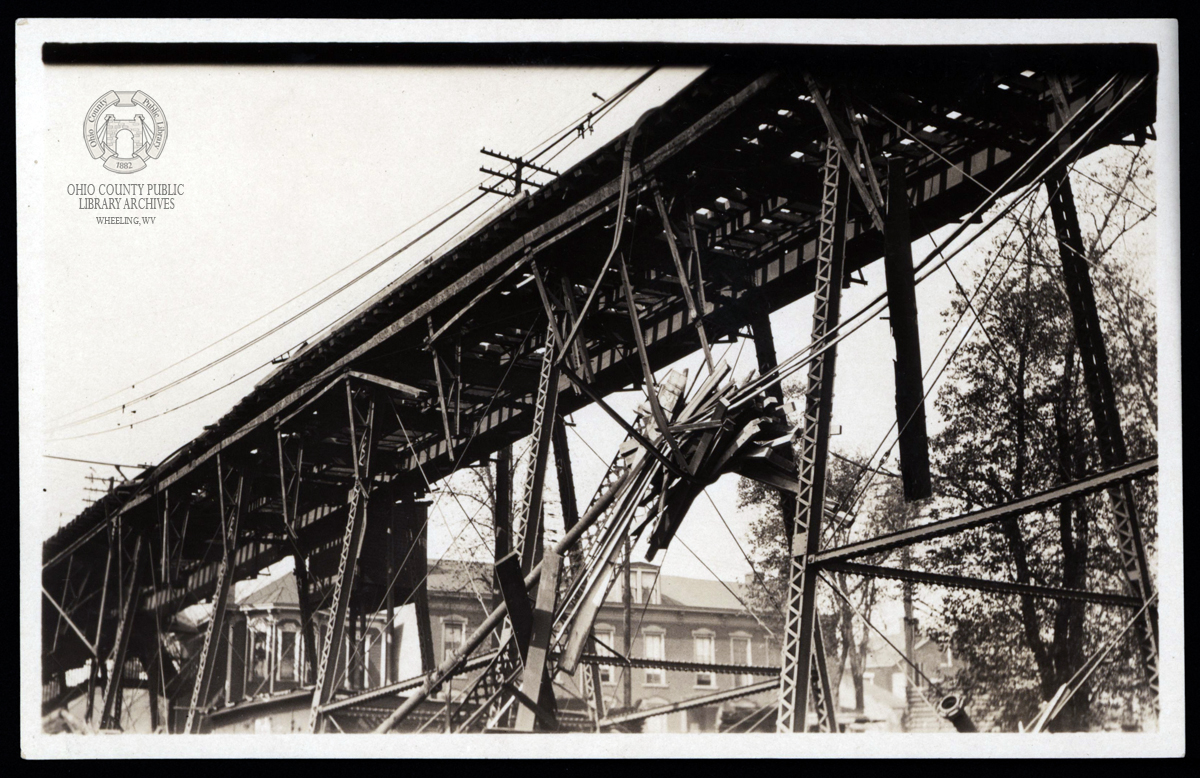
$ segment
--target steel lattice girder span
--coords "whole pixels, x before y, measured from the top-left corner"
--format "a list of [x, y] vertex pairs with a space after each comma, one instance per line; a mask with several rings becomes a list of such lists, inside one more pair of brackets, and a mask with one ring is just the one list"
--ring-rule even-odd
[[[82, 591], [67, 608], [80, 623], [96, 623], [101, 597], [84, 600], [79, 575], [101, 579], [108, 556], [110, 525], [125, 535], [145, 531], [160, 586], [142, 605], [167, 615], [213, 594], [219, 558], [211, 549], [221, 525], [214, 484], [217, 452], [247, 475], [247, 493], [233, 554], [235, 580], [291, 554], [281, 523], [277, 427], [304, 440], [304, 495], [294, 528], [305, 551], [335, 546], [345, 522], [347, 489], [352, 480], [350, 435], [335, 383], [368, 383], [380, 393], [374, 473], [414, 491], [424, 490], [418, 467], [433, 481], [530, 433], [545, 328], [545, 299], [560, 311], [580, 308], [611, 243], [628, 131], [534, 194], [515, 202], [450, 253], [415, 267], [377, 294], [331, 334], [294, 355], [208, 430], [158, 467], [85, 511], [45, 543], [43, 585], [48, 592]], [[1045, 73], [1061, 72], [1073, 111], [1117, 71], [1117, 85], [1088, 107], [1081, 124], [1102, 115], [1136, 79], [1156, 69], [1152, 46], [996, 50], [893, 51], [893, 67], [882, 69], [840, 55], [791, 65], [714, 67], [645, 118], [633, 140], [629, 201], [646, 209], [626, 226], [631, 283], [651, 369], [658, 369], [701, 347], [687, 308], [651, 188], [660, 192], [680, 250], [701, 249], [703, 323], [711, 340], [732, 334], [766, 309], [775, 310], [812, 292], [825, 127], [801, 76], [808, 71], [852, 99], [866, 145], [877, 164], [888, 154], [906, 157], [913, 241], [970, 213], [988, 194], [973, 180], [993, 189], [1006, 181], [1059, 126]], [[568, 362], [599, 397], [641, 380], [616, 272], [599, 285], [596, 303], [580, 334], [588, 364]], [[1151, 87], [1135, 95], [1084, 143], [1083, 154], [1131, 135], [1142, 139], [1155, 118], [1155, 93]], [[882, 257], [884, 242], [862, 200], [852, 198], [846, 232], [846, 275]], [[78, 666], [91, 653], [73, 633], [59, 637], [58, 611], [47, 605], [43, 619], [45, 639], [59, 666]], [[559, 413], [570, 413], [592, 402], [560, 376]], [[108, 596], [101, 633], [112, 635], [119, 598]]]

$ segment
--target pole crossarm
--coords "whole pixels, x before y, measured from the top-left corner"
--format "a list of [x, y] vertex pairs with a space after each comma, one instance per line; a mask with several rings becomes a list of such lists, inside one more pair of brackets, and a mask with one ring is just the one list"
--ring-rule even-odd
[[662, 706], [609, 717], [601, 720], [600, 726], [611, 726], [638, 721], [657, 716], [716, 704], [778, 689], [779, 683], [778, 678], [733, 689], [696, 697]]
[[962, 588], [994, 593], [1014, 595], [1023, 595], [1060, 600], [1070, 600], [1125, 607], [1138, 607], [1143, 603], [1135, 597], [1107, 592], [1096, 592], [1066, 588], [981, 579], [954, 575], [941, 574], [841, 561], [821, 564], [823, 570], [909, 582], [942, 586], [952, 588]]
[[938, 538], [1042, 509], [1062, 501], [1087, 495], [1120, 483], [1151, 475], [1158, 470], [1158, 457], [1152, 457], [1082, 479], [1071, 484], [1047, 490], [1018, 501], [976, 511], [922, 526], [890, 533], [874, 538], [823, 551], [813, 556], [810, 563], [822, 566], [835, 561], [844, 561], [895, 549]]

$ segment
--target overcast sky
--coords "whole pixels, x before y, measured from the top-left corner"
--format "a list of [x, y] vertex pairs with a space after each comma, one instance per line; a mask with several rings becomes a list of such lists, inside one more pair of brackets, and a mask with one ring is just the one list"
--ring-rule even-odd
[[[492, 197], [319, 308], [234, 357], [145, 401], [132, 400], [194, 371], [284, 321], [396, 249], [475, 193], [484, 147], [523, 154], [601, 104], [592, 93], [607, 97], [644, 72], [642, 68], [182, 67], [47, 67], [47, 128], [44, 190], [46, 219], [56, 227], [45, 232], [45, 307], [37, 321], [45, 336], [45, 454], [128, 464], [156, 463], [213, 423], [269, 372], [261, 365], [317, 333], [431, 252], [501, 198]], [[893, 347], [886, 321], [876, 319], [839, 349], [834, 418], [836, 448], [869, 456], [894, 420]], [[113, 177], [88, 155], [79, 130], [89, 104], [108, 90], [143, 90], [163, 106], [170, 132], [163, 156], [135, 176]], [[736, 476], [725, 477], [697, 502], [669, 552], [656, 560], [675, 574], [742, 579], [749, 569], [717, 510], [740, 538], [751, 517], [736, 509]], [[174, 209], [155, 211], [153, 226], [97, 225], [95, 217], [130, 213], [81, 210], [68, 185], [114, 183], [182, 184]], [[692, 68], [660, 71], [551, 165], [562, 171], [626, 128], [646, 108], [661, 104], [701, 72]], [[99, 483], [85, 479], [115, 475], [113, 468], [44, 459], [45, 535], [77, 514]], [[570, 439], [582, 503], [587, 501], [624, 433], [600, 411], [590, 409], [573, 417], [594, 453], [574, 434]], [[464, 556], [479, 536], [464, 524], [451, 497], [436, 497], [431, 526], [431, 556]], [[941, 341], [943, 312], [955, 292], [944, 270], [918, 288], [923, 356], [928, 364]], [[808, 298], [773, 314], [780, 358], [802, 349], [809, 341], [811, 304]], [[867, 286], [854, 285], [844, 293], [843, 314], [850, 314], [884, 290], [882, 264], [866, 269]], [[754, 346], [748, 340], [727, 351], [741, 381], [755, 365]], [[640, 397], [622, 393], [612, 401], [630, 416]], [[926, 237], [913, 246], [919, 262], [935, 245]], [[249, 323], [315, 284], [313, 289], [257, 323]], [[698, 355], [681, 363], [693, 377], [701, 364]], [[397, 239], [397, 233], [433, 213], [434, 217]], [[968, 252], [955, 267], [970, 267], [975, 252]], [[246, 324], [246, 329], [203, 350]]]

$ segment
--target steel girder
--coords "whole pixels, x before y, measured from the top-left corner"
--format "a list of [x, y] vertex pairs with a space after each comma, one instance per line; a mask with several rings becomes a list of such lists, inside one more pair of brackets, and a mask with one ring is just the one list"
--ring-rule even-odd
[[[625, 345], [606, 350], [591, 349], [591, 354], [587, 353], [587, 346], [580, 347], [581, 343], [573, 343], [568, 363], [575, 369], [567, 373], [568, 379], [573, 376], [577, 379], [580, 372], [584, 377], [584, 383], [591, 385], [598, 370], [602, 375], [606, 369], [609, 375], [613, 373], [612, 369], [618, 362], [622, 352], [626, 358], [636, 356], [643, 365], [653, 367], [656, 362], [660, 364], [664, 354], [675, 353], [654, 344], [673, 337], [681, 328], [690, 329], [695, 326], [697, 335], [703, 342], [707, 325], [700, 320], [707, 316], [712, 306], [706, 301], [706, 285], [703, 274], [698, 262], [694, 268], [684, 267], [679, 249], [685, 242], [685, 237], [680, 234], [677, 247], [675, 233], [663, 211], [661, 199], [656, 198], [663, 221], [666, 240], [665, 247], [670, 250], [670, 255], [662, 254], [674, 263], [675, 272], [680, 274], [680, 282], [689, 278], [697, 280], [696, 294], [699, 299], [698, 309], [693, 311], [694, 301], [683, 300], [689, 305], [680, 307], [688, 309], [677, 317], [681, 323], [677, 325], [666, 307], [653, 307], [647, 311], [649, 322], [642, 322], [645, 326], [645, 341], [637, 346], [636, 352]], [[835, 136], [833, 144], [841, 149], [841, 154], [846, 160], [850, 170], [857, 174], [859, 169], [863, 170], [867, 176], [866, 180], [854, 182], [856, 189], [862, 193], [863, 203], [867, 208], [874, 222], [877, 215], [876, 210], [871, 206], [878, 205], [878, 182], [874, 180], [874, 171], [871, 166], [868, 154], [863, 154], [868, 145], [863, 136], [864, 129], [874, 145], [879, 141], [878, 133], [865, 125], [860, 127], [852, 121], [847, 125], [838, 113], [841, 106], [835, 105], [831, 107], [822, 103], [813, 103], [817, 109], [823, 108], [821, 119], [826, 123], [827, 137]], [[668, 152], [659, 153], [640, 171], [635, 171], [634, 178], [643, 176], [653, 171], [656, 165], [663, 163], [672, 155], [697, 138], [716, 127], [727, 117], [741, 110], [744, 105], [754, 100], [756, 95], [766, 94], [766, 90], [774, 78], [760, 79], [737, 92], [736, 99], [715, 101], [719, 104], [711, 114], [706, 114], [703, 119], [704, 126], [696, 128], [689, 128], [687, 132], [678, 135], [685, 140]], [[477, 270], [472, 270], [471, 280], [464, 284], [454, 283], [445, 290], [446, 294], [438, 294], [439, 303], [452, 298], [454, 294], [473, 295], [479, 284], [488, 283], [487, 289], [476, 295], [473, 302], [483, 300], [488, 290], [495, 290], [501, 281], [494, 273], [503, 273], [505, 278], [511, 278], [514, 283], [520, 277], [511, 275], [522, 265], [516, 264], [507, 267], [503, 261], [493, 263], [489, 260], [479, 265]], [[451, 416], [450, 412], [452, 407], [454, 415], [453, 432], [457, 438], [460, 432], [459, 414], [463, 412], [463, 404], [460, 400], [466, 395], [463, 376], [457, 375], [451, 385], [443, 387], [446, 391], [438, 392], [438, 404], [443, 412], [441, 420], [447, 427]], [[773, 265], [768, 263], [754, 270], [756, 274], [754, 283], [766, 287], [767, 283], [778, 276], [795, 272], [797, 265], [804, 266], [808, 253], [801, 245], [796, 243], [793, 235], [791, 244], [785, 242], [779, 246], [786, 245], [796, 252], [795, 262], [789, 267], [789, 259], [781, 259]], [[219, 591], [222, 585], [222, 580], [233, 576], [245, 566], [253, 565], [256, 560], [268, 559], [268, 555], [238, 554], [236, 565], [230, 564], [232, 571], [226, 576], [215, 563], [206, 580], [201, 580], [203, 576], [196, 577], [194, 581], [187, 581], [185, 585], [195, 591], [206, 585]], [[748, 237], [744, 228], [748, 226], [759, 227], [752, 219], [748, 221], [738, 218], [736, 226], [732, 217], [721, 229], [728, 234], [730, 241], [725, 246], [733, 245], [732, 241], [737, 240], [749, 245], [754, 244], [756, 248], [747, 251], [746, 257], [762, 257], [774, 244], [770, 241], [761, 243]], [[913, 175], [915, 197], [918, 205], [952, 187], [954, 183], [948, 175], [940, 179], [936, 177], [929, 178], [929, 170], [923, 170]], [[606, 212], [610, 206], [600, 204], [598, 210], [590, 211], [586, 208], [574, 211], [570, 214], [564, 214], [565, 220], [536, 237], [552, 236], [555, 241], [561, 237], [555, 230], [562, 229], [563, 225], [570, 225], [569, 230], [578, 229], [587, 220], [593, 219]], [[417, 446], [411, 446], [411, 457], [400, 467], [411, 467], [414, 462], [428, 464], [456, 448], [456, 440], [446, 440], [440, 448], [430, 448], [427, 452]], [[1000, 165], [1003, 161], [998, 154], [985, 153], [983, 163], [979, 162], [978, 154], [963, 157], [962, 169], [988, 181], [984, 176], [991, 166]], [[643, 289], [654, 283], [656, 270], [647, 272], [645, 279], [638, 279], [643, 288], [632, 288], [627, 279], [622, 291], [627, 293], [629, 312], [633, 314], [633, 307], [642, 305], [641, 300]], [[696, 218], [694, 214], [688, 213], [688, 233], [686, 241], [698, 261], [701, 246], [712, 246], [711, 240], [701, 240], [697, 237]], [[409, 313], [417, 314], [415, 320], [423, 326], [427, 323], [421, 322], [420, 318], [426, 318], [429, 322], [429, 312], [436, 309], [436, 305], [425, 306], [423, 311], [402, 312], [401, 318], [387, 328], [394, 334], [403, 329], [399, 322], [409, 317]], [[299, 518], [296, 503], [292, 502], [292, 514], [290, 521], [286, 515], [289, 502], [288, 498], [289, 488], [288, 484], [281, 484], [285, 516], [285, 527], [290, 524], [296, 531]], [[500, 425], [518, 426], [523, 422], [520, 412], [501, 409], [496, 416]], [[707, 284], [714, 293], [714, 298], [723, 306], [729, 300], [733, 300], [746, 290], [735, 291], [732, 297], [726, 292], [718, 293], [717, 284]], [[562, 280], [564, 289], [562, 301], [569, 310], [573, 302], [572, 287], [564, 276], [554, 281]], [[658, 455], [676, 465], [671, 456], [677, 453], [674, 446], [670, 446], [668, 441], [668, 452], [659, 452], [656, 448], [651, 456]], [[293, 397], [291, 407], [285, 402], [281, 401], [271, 418], [276, 418], [285, 411], [290, 412], [294, 406], [295, 401]], [[456, 372], [462, 360], [462, 349], [456, 346], [452, 361]], [[714, 258], [713, 262], [714, 266], [713, 278], [721, 278], [722, 261]], [[438, 335], [449, 330], [456, 321], [454, 317], [449, 321], [439, 324]], [[372, 348], [384, 342], [372, 335], [362, 346]], [[847, 232], [853, 232], [856, 239], [863, 231], [863, 225], [855, 222]], [[535, 279], [539, 281], [537, 286], [539, 293], [545, 294], [548, 288], [541, 283], [539, 272], [535, 266]], [[470, 316], [464, 316], [465, 308], [455, 315], [459, 323], [470, 324]], [[571, 312], [565, 324], [573, 328], [579, 323], [576, 314]], [[768, 213], [779, 217], [779, 220], [788, 221], [787, 216], [796, 217], [796, 212], [780, 214], [773, 210]], [[181, 471], [171, 471], [169, 478], [174, 483], [178, 482]], [[594, 399], [607, 390], [593, 390], [593, 394], [586, 394], [590, 398]], [[633, 318], [635, 325], [635, 332], [640, 332], [642, 328], [636, 315]], [[235, 551], [250, 551], [249, 546], [239, 543]], [[768, 306], [777, 304], [779, 297], [777, 293], [775, 297], [763, 305]], [[57, 551], [52, 556], [50, 564], [62, 557], [62, 552]], [[850, 161], [856, 156], [858, 156], [857, 163], [866, 165], [856, 169]], [[353, 509], [347, 513], [347, 524], [353, 524]], [[665, 436], [670, 436], [672, 432], [670, 424], [662, 431]], [[588, 205], [591, 209], [603, 202], [603, 197]], [[751, 210], [745, 213], [754, 213], [758, 208], [757, 203], [751, 203]], [[721, 329], [713, 326], [714, 337], [720, 337]], [[76, 540], [72, 542], [71, 548], [81, 548], [80, 541]], [[522, 238], [523, 250], [528, 251], [529, 242]], [[572, 398], [568, 407], [573, 407], [581, 404]], [[496, 424], [489, 416], [484, 427]], [[547, 336], [545, 346], [549, 349], [549, 341], [553, 338], [552, 334]], [[743, 150], [750, 153], [757, 153], [756, 149], [747, 147]], [[236, 444], [237, 437], [221, 443]], [[452, 333], [456, 343], [460, 343], [458, 333]], [[228, 550], [221, 560], [224, 565], [229, 554]], [[184, 469], [191, 466], [193, 460], [189, 459]], [[281, 481], [286, 478], [281, 465]], [[453, 399], [454, 392], [458, 392], [458, 402]], [[192, 457], [197, 452], [189, 450], [188, 457]], [[356, 346], [356, 351], [361, 354], [366, 352]], [[222, 521], [226, 519], [224, 508], [222, 508]], [[397, 452], [397, 459], [401, 458], [403, 450]], [[168, 536], [167, 529], [164, 525], [164, 538]], [[434, 370], [441, 370], [440, 366], [435, 363]], [[126, 508], [137, 508], [127, 502]], [[444, 321], [440, 314], [436, 317], [438, 321]], [[572, 224], [571, 219], [577, 220], [578, 226]], [[870, 239], [870, 231], [868, 227], [866, 237]], [[560, 307], [559, 301], [554, 301], [555, 307]], [[589, 328], [580, 332], [591, 332], [593, 328]], [[317, 652], [311, 651], [309, 656], [315, 656]], [[299, 461], [294, 469], [299, 472]], [[776, 235], [777, 231], [771, 230], [771, 235]], [[819, 247], [821, 242], [819, 237], [816, 242]], [[83, 538], [83, 545], [86, 545], [87, 538]], [[853, 147], [854, 141], [858, 141], [857, 147]], [[339, 581], [345, 573], [339, 573]], [[980, 172], [980, 163], [985, 173]], [[822, 99], [819, 92], [816, 99]], [[245, 430], [239, 428], [239, 435]], [[675, 198], [671, 196], [670, 201], [674, 202]], [[665, 329], [661, 324], [667, 322]], [[584, 281], [590, 284], [590, 278]], [[858, 241], [863, 246], [866, 242]], [[310, 388], [317, 385], [310, 383]], [[164, 490], [170, 485], [163, 485]], [[762, 139], [767, 142], [765, 134]], [[689, 205], [688, 212], [693, 210]], [[657, 418], [654, 423], [660, 424]], [[353, 577], [353, 569], [349, 574]], [[897, 138], [892, 138], [893, 144]], [[564, 236], [568, 230], [563, 230]], [[814, 650], [820, 650], [818, 645]], [[576, 380], [577, 386], [581, 381]], [[101, 617], [103, 621], [103, 607]], [[366, 345], [373, 342], [372, 346]]]
[[[836, 353], [836, 345], [831, 345], [810, 362], [802, 434], [795, 451], [800, 488], [791, 544], [791, 568], [782, 655], [779, 711], [776, 728], [780, 732], [804, 731], [809, 688], [811, 684], [819, 726], [826, 731], [837, 731], [833, 702], [829, 692], [816, 617], [816, 574], [807, 567], [810, 557], [818, 552], [824, 506], [825, 478]], [[814, 295], [812, 342], [819, 349], [838, 323], [842, 282], [848, 187], [846, 177], [840, 175], [843, 161], [837, 147], [830, 141], [826, 153], [819, 248], [817, 259], [817, 286]]]
[[375, 390], [365, 388], [358, 391], [347, 380], [346, 397], [353, 458], [354, 482], [348, 497], [347, 519], [343, 536], [328, 625], [325, 630], [309, 722], [310, 732], [322, 732], [324, 723], [321, 707], [331, 700], [340, 684], [337, 671], [343, 646], [343, 636], [366, 526], [371, 477], [371, 456], [375, 441]]
[[[1083, 369], [1088, 398], [1102, 465], [1109, 468], [1125, 464], [1128, 456], [1117, 405], [1104, 337], [1100, 325], [1091, 278], [1069, 177], [1065, 167], [1045, 183], [1050, 196], [1050, 208], [1058, 239], [1065, 286]], [[1118, 550], [1131, 593], [1145, 608], [1138, 620], [1136, 630], [1143, 668], [1156, 705], [1158, 698], [1158, 639], [1157, 606], [1151, 603], [1153, 588], [1145, 553], [1139, 517], [1131, 486], [1126, 482], [1108, 489], [1116, 529]]]
[[[206, 630], [203, 644], [196, 667], [196, 673], [184, 728], [184, 734], [193, 734], [199, 731], [198, 713], [207, 706], [212, 674], [218, 652], [218, 643], [224, 639], [224, 619], [234, 572], [236, 545], [238, 538], [238, 525], [243, 506], [245, 491], [245, 477], [235, 468], [226, 468], [222, 462], [222, 458], [219, 454], [216, 459], [217, 484], [221, 513], [222, 556], [217, 575], [217, 587], [213, 599], [213, 610]], [[227, 494], [227, 482], [236, 477], [236, 484], [232, 495]]]
[[1080, 479], [1072, 483], [1049, 489], [1011, 503], [978, 510], [954, 517], [821, 551], [811, 560], [819, 565], [829, 562], [849, 560], [920, 543], [1040, 510], [1064, 500], [1080, 497], [1138, 478], [1149, 476], [1158, 470], [1158, 458], [1149, 458]]

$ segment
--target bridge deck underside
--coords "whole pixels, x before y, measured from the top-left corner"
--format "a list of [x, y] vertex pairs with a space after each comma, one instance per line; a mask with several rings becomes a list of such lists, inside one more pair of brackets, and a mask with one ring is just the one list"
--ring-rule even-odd
[[[236, 554], [236, 577], [245, 577], [294, 552], [283, 526], [277, 427], [304, 444], [296, 534], [305, 553], [335, 545], [341, 537], [353, 467], [345, 393], [337, 388], [313, 399], [352, 370], [371, 377], [381, 389], [372, 472], [417, 491], [460, 467], [476, 463], [530, 432], [547, 317], [535, 272], [557, 309], [581, 308], [611, 247], [627, 131], [539, 191], [516, 202], [452, 251], [411, 271], [374, 296], [334, 332], [284, 363], [210, 429], [146, 476], [100, 501], [45, 543], [43, 585], [54, 596], [62, 594], [76, 623], [95, 625], [100, 614], [96, 590], [108, 560], [110, 522], [119, 517], [119, 533], [147, 529], [153, 573], [142, 608], [163, 618], [212, 595], [222, 546], [216, 488], [216, 451], [248, 477]], [[651, 187], [661, 192], [676, 243], [690, 273], [703, 273], [704, 324], [710, 341], [734, 335], [764, 308], [774, 311], [812, 292], [826, 125], [805, 88], [805, 71], [849, 98], [872, 163], [883, 170], [890, 155], [906, 158], [913, 241], [966, 216], [1020, 167], [1058, 127], [1046, 74], [1061, 74], [1074, 111], [1115, 73], [1144, 75], [1156, 67], [1143, 49], [1117, 47], [1105, 53], [1019, 50], [934, 57], [927, 51], [897, 52], [889, 68], [872, 58], [712, 68], [644, 120], [634, 140], [627, 215], [619, 249], [628, 262], [649, 362], [657, 370], [700, 348]], [[580, 333], [588, 364], [567, 360], [600, 396], [641, 383], [642, 376], [619, 275], [614, 269], [599, 281], [597, 300]], [[1154, 89], [1133, 98], [1086, 142], [1084, 154], [1133, 135], [1140, 141], [1155, 118]], [[882, 257], [884, 244], [861, 198], [852, 198], [847, 229], [847, 275]], [[90, 654], [49, 605], [44, 608], [45, 674], [81, 665]], [[563, 378], [558, 412], [571, 413], [592, 402]], [[1121, 96], [1116, 89], [1087, 108], [1082, 127]], [[119, 596], [106, 597], [103, 634], [113, 634]], [[318, 570], [314, 597], [326, 585]]]

